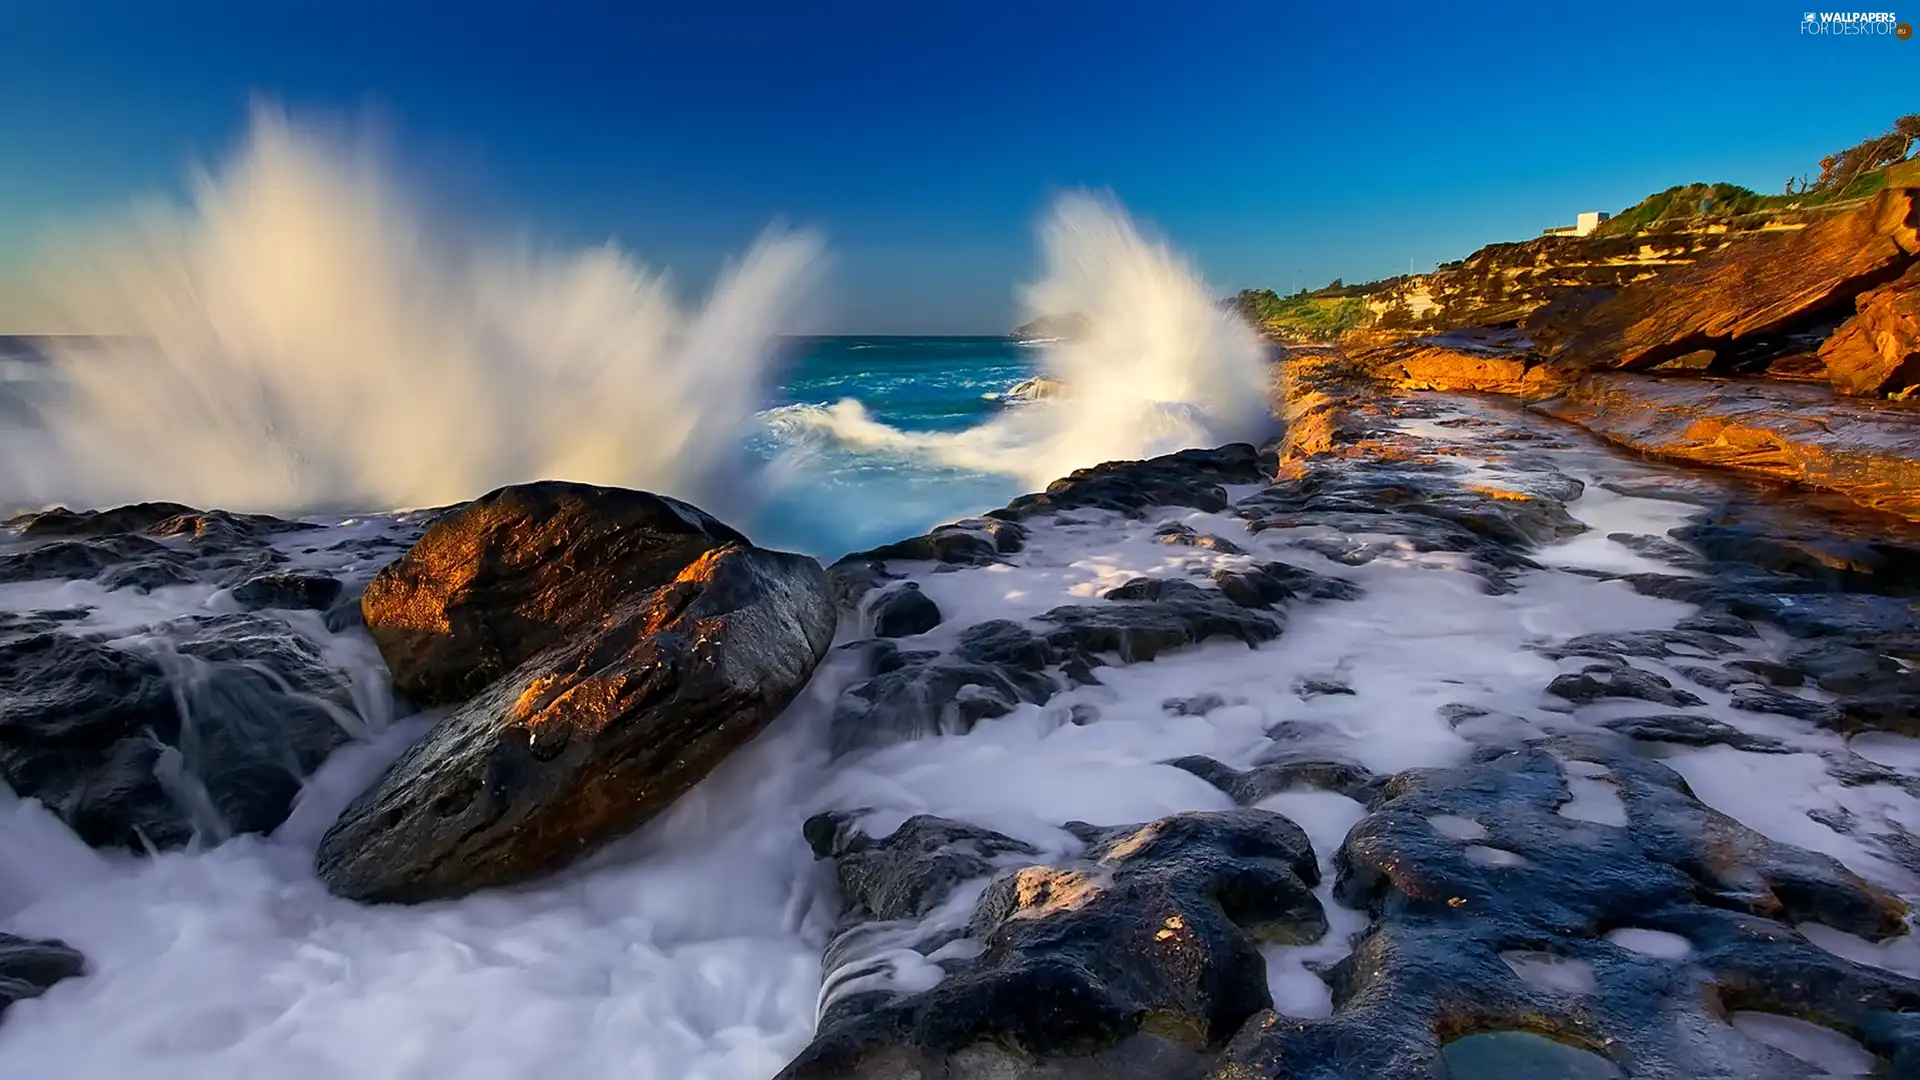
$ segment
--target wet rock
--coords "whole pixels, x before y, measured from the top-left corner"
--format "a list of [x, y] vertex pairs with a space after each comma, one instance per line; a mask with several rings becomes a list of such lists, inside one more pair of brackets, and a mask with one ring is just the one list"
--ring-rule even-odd
[[966, 630], [952, 658], [929, 651], [903, 652], [887, 642], [873, 642], [868, 653], [869, 678], [848, 688], [836, 702], [830, 728], [830, 748], [836, 757], [860, 750], [941, 734], [964, 734], [981, 721], [1005, 716], [1023, 703], [1046, 704], [1058, 687], [1043, 669], [1062, 657], [1049, 645], [1013, 622], [998, 620]]
[[1755, 753], [1792, 753], [1793, 748], [1775, 738], [1746, 733], [1728, 724], [1702, 715], [1676, 713], [1615, 718], [1601, 721], [1601, 726], [1637, 741], [1667, 743], [1695, 747], [1718, 745]]
[[1135, 517], [1152, 507], [1187, 507], [1216, 513], [1229, 507], [1224, 485], [1261, 483], [1269, 476], [1254, 445], [1237, 443], [1210, 450], [1189, 450], [1142, 461], [1111, 462], [1080, 470], [1050, 484], [1044, 492], [1021, 496], [988, 516], [1015, 521], [1036, 515], [1075, 509], [1102, 509]]
[[144, 532], [160, 522], [183, 515], [199, 513], [193, 508], [170, 502], [146, 502], [105, 510], [73, 511], [62, 507], [17, 518], [5, 523], [18, 529], [23, 537], [33, 538], [105, 537], [117, 534]]
[[1754, 380], [1689, 379], [1611, 373], [1585, 377], [1568, 394], [1532, 407], [1579, 425], [1612, 442], [1654, 456], [1732, 469], [1756, 476], [1839, 492], [1863, 504], [1913, 519], [1920, 518], [1920, 463], [1906, 449], [1920, 442], [1920, 408], [1894, 403], [1862, 403], [1839, 398], [1823, 387]]
[[365, 623], [393, 675], [395, 689], [420, 705], [465, 701], [546, 648], [591, 632], [629, 597], [666, 586], [691, 565], [724, 544], [747, 544], [743, 536], [691, 505], [647, 493], [553, 481], [500, 488], [439, 519], [404, 556], [378, 572], [361, 599]]
[[1756, 638], [1758, 633], [1749, 621], [1729, 614], [1702, 612], [1682, 620], [1676, 624], [1676, 629], [1706, 633], [1725, 638]]
[[876, 636], [886, 638], [908, 637], [928, 632], [940, 624], [942, 615], [937, 604], [923, 593], [917, 585], [910, 582], [882, 595], [873, 602], [868, 612]]
[[1863, 589], [1908, 590], [1920, 585], [1920, 543], [1904, 542], [1892, 536], [1875, 534], [1857, 524], [1786, 518], [1780, 515], [1745, 508], [1675, 528], [1672, 535], [1693, 545], [1716, 563], [1799, 577], [1824, 590]]
[[1358, 584], [1341, 578], [1323, 574], [1280, 561], [1270, 561], [1240, 570], [1217, 569], [1207, 575], [1229, 600], [1244, 607], [1265, 608], [1287, 600], [1318, 601], [1346, 601], [1358, 599], [1365, 591]]
[[1277, 793], [1294, 790], [1308, 789], [1334, 792], [1365, 802], [1377, 788], [1380, 781], [1366, 769], [1354, 763], [1297, 751], [1282, 752], [1244, 771], [1236, 770], [1212, 758], [1201, 756], [1182, 757], [1164, 763], [1194, 775], [1218, 788], [1241, 806], [1249, 806]]
[[[1476, 1032], [1527, 1030], [1597, 1051], [1630, 1076], [1672, 1075], [1727, 1080], [1815, 1075], [1803, 1064], [1739, 1033], [1723, 1019], [1725, 1009], [1754, 1009], [1811, 1020], [1856, 1036], [1896, 1074], [1920, 1054], [1920, 1032], [1905, 1016], [1920, 1003], [1920, 983], [1840, 959], [1806, 942], [1792, 926], [1815, 921], [1877, 940], [1904, 931], [1904, 905], [1827, 858], [1770, 841], [1697, 802], [1677, 775], [1616, 739], [1595, 735], [1559, 739], [1455, 769], [1414, 770], [1392, 779], [1336, 853], [1336, 896], [1374, 918], [1350, 954], [1324, 973], [1334, 999], [1331, 1017], [1303, 1020], [1263, 1012], [1243, 1027], [1210, 1075], [1217, 1080], [1366, 1080], [1444, 1076], [1443, 1043]], [[1621, 829], [1558, 814], [1571, 797], [1560, 757], [1592, 763], [1619, 792], [1634, 825]], [[1592, 980], [1577, 993], [1526, 979], [1502, 958], [1516, 948], [1582, 967]], [[1685, 956], [1646, 956], [1606, 939], [1618, 926], [1678, 935], [1693, 947]], [[1434, 829], [1434, 818], [1470, 820], [1480, 827], [1471, 841]], [[1509, 852], [1518, 859], [1475, 859], [1475, 848]]]
[[1737, 652], [1734, 644], [1712, 634], [1693, 630], [1673, 630], [1606, 632], [1581, 635], [1558, 644], [1537, 647], [1536, 651], [1549, 658], [1588, 657], [1610, 658], [1633, 657], [1665, 659], [1677, 656], [1719, 656]]
[[1803, 673], [1790, 666], [1763, 659], [1748, 658], [1731, 661], [1728, 665], [1729, 668], [1748, 673], [1774, 686], [1787, 687], [1798, 687], [1804, 684], [1805, 678]]
[[1010, 620], [991, 620], [963, 630], [954, 653], [964, 661], [981, 664], [999, 665], [1026, 672], [1039, 672], [1050, 664], [1062, 659], [1048, 643], [1023, 626]]
[[325, 665], [316, 647], [281, 624], [254, 616], [233, 615], [185, 620], [156, 629], [143, 649], [121, 647], [69, 633], [49, 633], [0, 642], [0, 775], [20, 796], [38, 798], [92, 847], [120, 847], [135, 852], [182, 847], [199, 834], [211, 843], [233, 833], [269, 832], [284, 820], [304, 778], [348, 737], [342, 721], [351, 722], [352, 696], [346, 679]]
[[1353, 696], [1357, 693], [1349, 683], [1331, 678], [1304, 678], [1295, 682], [1292, 689], [1296, 696], [1304, 700], [1322, 696]]
[[988, 565], [1003, 561], [1003, 556], [1019, 552], [1024, 546], [1027, 531], [1015, 521], [984, 517], [967, 519], [938, 527], [927, 534], [846, 556], [836, 564], [883, 563], [888, 560], [929, 561], [947, 565], [968, 566]]
[[1663, 677], [1625, 664], [1609, 665], [1588, 665], [1580, 673], [1566, 673], [1555, 678], [1546, 688], [1546, 692], [1578, 705], [1587, 704], [1606, 699], [1623, 698], [1641, 700], [1670, 707], [1690, 707], [1704, 704], [1703, 699], [1686, 691], [1675, 688]]
[[1670, 564], [1678, 568], [1692, 570], [1705, 568], [1706, 561], [1697, 553], [1666, 538], [1625, 533], [1611, 533], [1608, 539], [1646, 557]]
[[1829, 703], [1814, 701], [1768, 687], [1743, 687], [1733, 690], [1731, 706], [1744, 711], [1769, 713], [1820, 723], [1833, 723], [1839, 711]]
[[1205, 716], [1227, 705], [1226, 698], [1216, 693], [1205, 693], [1186, 698], [1170, 698], [1161, 703], [1162, 710], [1172, 716]]
[[183, 566], [171, 562], [154, 561], [119, 564], [102, 571], [94, 580], [105, 590], [130, 589], [143, 594], [160, 588], [191, 583], [196, 580], [195, 575]]
[[[1310, 890], [1319, 873], [1308, 839], [1290, 820], [1267, 811], [1246, 809], [1216, 813], [1186, 813], [1146, 824], [1104, 829], [1068, 824], [1088, 845], [1080, 859], [1007, 871], [991, 883], [974, 908], [966, 933], [982, 946], [977, 959], [953, 964], [948, 975], [930, 989], [892, 1000], [877, 994], [827, 1006], [816, 1038], [780, 1075], [780, 1080], [980, 1075], [1014, 1078], [1059, 1075], [1194, 1076], [1246, 1020], [1271, 1004], [1258, 942], [1301, 943], [1318, 940], [1327, 931], [1324, 913]], [[1085, 1067], [1093, 1072], [1047, 1072]]]
[[1201, 534], [1181, 523], [1170, 522], [1156, 530], [1155, 537], [1159, 542], [1171, 545], [1195, 547], [1226, 554], [1245, 554], [1244, 549], [1222, 537], [1210, 534]]
[[959, 884], [991, 875], [1006, 856], [1035, 857], [1040, 853], [1030, 845], [989, 830], [930, 815], [915, 815], [882, 839], [874, 839], [859, 828], [858, 817], [823, 813], [808, 820], [804, 830], [816, 858], [833, 860], [843, 903], [843, 922], [922, 918], [948, 897]]
[[50, 541], [24, 548], [0, 553], [0, 583], [58, 579], [75, 580], [87, 579], [124, 563], [140, 561], [163, 562], [184, 562], [186, 557], [151, 539], [127, 535], [116, 535], [103, 538]]
[[232, 599], [244, 609], [329, 610], [341, 596], [343, 585], [338, 579], [323, 574], [273, 573], [253, 577], [231, 591]]
[[[494, 682], [482, 695], [453, 710], [348, 808], [319, 844], [317, 873], [334, 893], [360, 900], [416, 902], [524, 881], [560, 867], [654, 817], [765, 726], [797, 695], [830, 645], [837, 621], [822, 571], [811, 558], [728, 544], [708, 552], [653, 588], [630, 585], [614, 605]], [[583, 548], [612, 519], [626, 518], [637, 539], [603, 535], [602, 555], [637, 577], [657, 571], [665, 550], [714, 534], [716, 522], [689, 514], [680, 533], [655, 515], [670, 505], [615, 496], [629, 514], [575, 516], [551, 560], [520, 566], [520, 574], [565, 595], [579, 595], [557, 572], [568, 568], [605, 587], [612, 572]], [[488, 599], [537, 595], [512, 577], [493, 577]], [[458, 593], [427, 578], [410, 576], [411, 587], [436, 598]], [[472, 564], [463, 558], [452, 565], [470, 584]], [[487, 604], [488, 612], [511, 612], [507, 605]], [[509, 550], [526, 552], [524, 535]]]
[[1010, 405], [1021, 405], [1058, 398], [1066, 395], [1066, 385], [1059, 380], [1045, 376], [1035, 376], [1016, 383], [1001, 395], [1001, 400]]
[[1059, 627], [1047, 635], [1054, 648], [1091, 654], [1116, 653], [1124, 664], [1147, 661], [1168, 650], [1194, 644], [1216, 636], [1231, 637], [1250, 646], [1279, 637], [1282, 625], [1276, 616], [1242, 607], [1219, 592], [1174, 579], [1136, 578], [1106, 593], [1107, 604], [1057, 607], [1038, 617]]
[[1907, 390], [1920, 380], [1920, 263], [1916, 263], [1898, 280], [1863, 293], [1855, 300], [1856, 313], [1821, 344], [1818, 356], [1835, 390], [1848, 395], [1875, 396]]
[[35, 940], [0, 932], [0, 1016], [15, 1002], [39, 996], [60, 981], [85, 974], [86, 962], [82, 954], [59, 940]]
[[251, 545], [279, 533], [319, 528], [311, 523], [289, 521], [264, 514], [238, 514], [220, 510], [187, 512], [156, 523], [147, 530], [153, 536], [182, 538], [204, 548], [230, 548]]
[[[1291, 467], [1290, 476], [1242, 500], [1234, 509], [1255, 533], [1270, 529], [1303, 530], [1289, 541], [1348, 565], [1361, 565], [1383, 556], [1405, 559], [1407, 551], [1465, 553], [1494, 592], [1511, 592], [1510, 572], [1539, 567], [1527, 554], [1538, 545], [1578, 534], [1588, 527], [1567, 513], [1562, 503], [1551, 496], [1467, 484], [1459, 466], [1437, 462], [1315, 458]], [[1578, 484], [1560, 486], [1554, 494], [1578, 493]]]

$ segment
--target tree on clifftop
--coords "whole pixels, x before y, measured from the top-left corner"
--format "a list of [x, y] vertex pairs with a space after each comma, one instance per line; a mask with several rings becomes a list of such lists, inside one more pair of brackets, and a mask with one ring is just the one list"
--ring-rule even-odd
[[1907, 158], [1916, 139], [1920, 139], [1920, 113], [1899, 117], [1888, 131], [1821, 160], [1822, 173], [1814, 186], [1815, 190], [1828, 191], [1838, 196], [1846, 192], [1853, 183], [1866, 173], [1903, 161]]

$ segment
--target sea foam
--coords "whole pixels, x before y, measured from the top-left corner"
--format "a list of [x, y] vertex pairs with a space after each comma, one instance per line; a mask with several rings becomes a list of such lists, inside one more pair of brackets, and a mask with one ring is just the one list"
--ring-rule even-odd
[[257, 511], [376, 510], [447, 504], [510, 483], [553, 477], [667, 491], [724, 512], [742, 497], [740, 436], [764, 401], [780, 334], [799, 321], [823, 248], [816, 236], [770, 232], [720, 278], [703, 305], [682, 305], [666, 280], [612, 246], [556, 253], [491, 242], [432, 224], [369, 148], [259, 109], [240, 152], [219, 173], [195, 175], [187, 206], [156, 205], [54, 245], [34, 280], [56, 321], [108, 336], [48, 342], [59, 389], [38, 402], [30, 431], [12, 431], [0, 471], [0, 504], [98, 506], [152, 497]]

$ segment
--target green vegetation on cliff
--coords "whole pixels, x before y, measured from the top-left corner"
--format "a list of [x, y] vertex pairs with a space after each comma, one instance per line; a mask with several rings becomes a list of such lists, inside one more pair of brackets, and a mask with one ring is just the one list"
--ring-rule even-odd
[[1806, 209], [1871, 197], [1885, 187], [1887, 168], [1906, 160], [1920, 134], [1920, 113], [1899, 117], [1888, 130], [1822, 159], [1818, 179], [1789, 181], [1784, 195], [1761, 195], [1745, 187], [1726, 183], [1678, 185], [1645, 198], [1604, 223], [1596, 233], [1601, 236], [1628, 236], [1657, 227], [1699, 228], [1754, 214]]
[[1329, 341], [1365, 322], [1367, 315], [1365, 296], [1386, 283], [1347, 286], [1337, 280], [1325, 288], [1283, 297], [1268, 289], [1245, 289], [1225, 302], [1267, 336], [1285, 342]]

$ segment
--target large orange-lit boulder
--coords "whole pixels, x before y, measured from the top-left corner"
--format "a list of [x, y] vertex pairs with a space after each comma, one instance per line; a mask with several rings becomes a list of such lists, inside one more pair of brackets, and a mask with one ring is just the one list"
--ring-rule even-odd
[[390, 662], [434, 698], [479, 686], [478, 694], [452, 710], [344, 812], [319, 846], [317, 872], [334, 893], [366, 901], [418, 902], [521, 882], [550, 872], [654, 817], [768, 725], [798, 694], [829, 647], [838, 621], [822, 568], [810, 557], [756, 548], [693, 507], [641, 493], [562, 484], [536, 484], [499, 491], [441, 521], [393, 568], [367, 603], [368, 621]]

